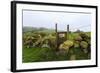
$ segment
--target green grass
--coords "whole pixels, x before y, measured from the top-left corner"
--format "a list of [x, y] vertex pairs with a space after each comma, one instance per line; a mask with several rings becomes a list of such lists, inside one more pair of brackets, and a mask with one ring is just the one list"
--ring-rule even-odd
[[69, 40], [73, 40], [74, 38], [75, 37], [76, 37], [80, 34], [76, 33], [69, 33]]
[[40, 61], [41, 59], [41, 57], [40, 57], [43, 51], [44, 53], [45, 49], [44, 47], [44, 49], [38, 48], [24, 48], [23, 51], [23, 62], [26, 61], [24, 62], [29, 62]]
[[[72, 48], [70, 49], [68, 55], [67, 53], [63, 54], [57, 54], [57, 52], [52, 49], [46, 48], [23, 48], [23, 62], [27, 63], [30, 62], [38, 62], [51, 61], [59, 61], [70, 60], [71, 55], [75, 55], [76, 57], [75, 56], [76, 60], [81, 60], [90, 59], [90, 56], [89, 58], [87, 53], [86, 55], [80, 48]], [[71, 52], [72, 50], [73, 52], [74, 53]]]
[[[83, 52], [81, 48], [70, 48], [69, 52], [67, 53], [65, 52], [64, 54], [60, 54], [60, 53], [55, 51], [54, 49], [50, 48], [38, 48], [40, 47], [36, 48], [37, 47], [33, 48], [27, 48], [23, 47], [23, 53], [22, 51], [23, 54], [22, 59], [23, 57], [22, 61], [25, 63], [32, 62], [38, 62], [53, 61], [62, 61], [67, 60], [65, 61], [70, 60], [71, 56], [75, 55], [73, 56], [75, 56], [75, 60], [83, 60], [90, 59], [91, 55], [90, 57], [90, 53], [87, 54]], [[76, 38], [78, 35], [78, 33], [70, 33], [69, 36], [69, 40], [73, 40], [75, 36]], [[86, 33], [89, 37], [91, 34], [90, 32], [86, 32]]]

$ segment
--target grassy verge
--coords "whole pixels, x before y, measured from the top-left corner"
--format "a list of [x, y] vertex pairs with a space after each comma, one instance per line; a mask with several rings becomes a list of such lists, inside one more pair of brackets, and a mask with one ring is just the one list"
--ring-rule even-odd
[[23, 48], [23, 62], [27, 63], [30, 62], [38, 62], [51, 61], [57, 61], [70, 60], [82, 60], [89, 59], [91, 58], [87, 55], [89, 54], [85, 54], [80, 48], [71, 48], [69, 52], [70, 53], [61, 54], [57, 54], [57, 51], [56, 53], [53, 49], [43, 48]]

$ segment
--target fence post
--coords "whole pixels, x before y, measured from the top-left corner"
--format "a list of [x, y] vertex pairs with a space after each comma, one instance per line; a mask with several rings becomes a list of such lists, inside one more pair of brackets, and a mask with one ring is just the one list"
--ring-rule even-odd
[[69, 38], [69, 25], [67, 25], [67, 41]]
[[55, 43], [56, 47], [56, 51], [58, 51], [58, 37], [57, 28], [57, 24], [56, 22], [55, 26], [56, 38], [56, 45]]
[[57, 22], [55, 25], [55, 30], [57, 34]]

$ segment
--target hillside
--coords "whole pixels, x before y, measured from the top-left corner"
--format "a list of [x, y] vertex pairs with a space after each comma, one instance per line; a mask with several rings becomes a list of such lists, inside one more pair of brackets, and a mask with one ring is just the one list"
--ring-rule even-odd
[[47, 33], [55, 32], [55, 30], [54, 29], [50, 29], [41, 27], [42, 28], [30, 27], [25, 27], [27, 26], [23, 27], [23, 32], [27, 32], [31, 31], [38, 32], [49, 32]]

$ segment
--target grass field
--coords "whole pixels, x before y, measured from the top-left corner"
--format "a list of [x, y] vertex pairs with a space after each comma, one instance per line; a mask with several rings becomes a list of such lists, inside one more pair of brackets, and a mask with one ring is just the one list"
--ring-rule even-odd
[[[70, 50], [70, 51], [67, 55], [67, 53], [63, 55], [61, 54], [56, 54], [56, 52], [51, 49], [45, 48], [23, 48], [23, 62], [38, 62], [51, 61], [57, 61], [70, 60], [81, 60], [90, 59], [90, 54], [86, 54], [79, 48], [75, 48]], [[70, 52], [72, 51], [73, 49], [73, 52]]]
[[[55, 51], [55, 49], [53, 48], [40, 48], [42, 47], [38, 48], [40, 47], [35, 47], [27, 48], [24, 46], [23, 45], [22, 59], [23, 57], [22, 61], [25, 63], [34, 62], [38, 62], [53, 61], [62, 61], [67, 60], [65, 61], [70, 60], [83, 60], [90, 59], [91, 58], [91, 54], [90, 56], [91, 52], [89, 53], [84, 53], [82, 49], [80, 48], [71, 48], [70, 47], [69, 52], [66, 53], [66, 50], [64, 54], [62, 54], [59, 52]], [[76, 38], [78, 35], [78, 33], [70, 33], [69, 36], [69, 40], [73, 40], [75, 36]], [[92, 34], [89, 32], [84, 32], [89, 36]]]

